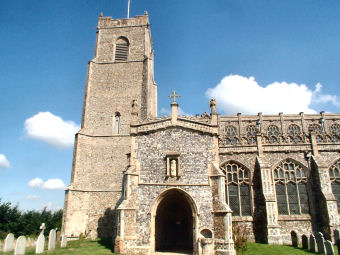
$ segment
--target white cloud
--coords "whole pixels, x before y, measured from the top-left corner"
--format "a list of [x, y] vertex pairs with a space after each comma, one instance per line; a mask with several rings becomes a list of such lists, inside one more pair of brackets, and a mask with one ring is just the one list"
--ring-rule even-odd
[[312, 102], [330, 102], [336, 105], [340, 105], [340, 104], [336, 96], [330, 95], [324, 95], [320, 93], [322, 86], [318, 83], [314, 91], [310, 90], [306, 85], [293, 83], [281, 82], [274, 82], [265, 86], [258, 84], [254, 77], [249, 77], [249, 78], [238, 75], [228, 75], [222, 79], [220, 83], [215, 88], [210, 88], [206, 91], [206, 95], [210, 98], [217, 98], [218, 107], [226, 114], [234, 114], [238, 112], [249, 114], [254, 114], [261, 112], [268, 114], [278, 114], [279, 112], [290, 113], [297, 113], [301, 112], [310, 113], [316, 113], [316, 111], [310, 107]]
[[26, 196], [26, 199], [31, 200], [35, 200], [40, 199], [40, 196], [34, 195], [30, 195]]
[[61, 190], [65, 189], [65, 185], [64, 182], [60, 179], [48, 179], [42, 186], [43, 189], [49, 189], [53, 190], [57, 189], [61, 189]]
[[24, 124], [26, 133], [29, 137], [35, 139], [44, 141], [51, 145], [61, 148], [73, 147], [74, 142], [74, 135], [81, 127], [72, 121], [64, 121], [60, 116], [56, 116], [49, 112], [39, 112], [39, 113], [30, 118], [26, 119]]
[[37, 188], [42, 186], [43, 185], [43, 181], [42, 179], [37, 177], [38, 178], [35, 178], [29, 181], [28, 184], [29, 187]]
[[48, 180], [44, 182], [42, 179], [37, 177], [28, 182], [28, 186], [35, 188], [40, 188], [45, 189], [56, 190], [61, 189], [61, 190], [65, 189], [65, 185], [63, 181], [62, 180], [57, 178], [55, 179], [48, 179]]
[[4, 154], [0, 154], [0, 168], [8, 168], [10, 167], [10, 163], [9, 162]]
[[[161, 107], [160, 112], [161, 116], [166, 116], [171, 115], [171, 111], [170, 109], [162, 108]], [[180, 107], [178, 107], [178, 114], [182, 116], [191, 116], [191, 114], [184, 112], [184, 110]]]

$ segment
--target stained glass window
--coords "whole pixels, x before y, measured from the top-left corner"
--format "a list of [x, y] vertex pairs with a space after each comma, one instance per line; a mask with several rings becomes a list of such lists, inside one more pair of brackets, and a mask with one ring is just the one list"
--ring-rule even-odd
[[250, 175], [249, 171], [240, 165], [236, 163], [232, 162], [228, 162], [221, 167], [224, 171], [226, 175], [226, 201], [232, 210], [233, 212], [233, 216], [251, 216], [251, 198], [250, 179]]
[[236, 136], [237, 136], [236, 128], [233, 126], [228, 126], [225, 128], [226, 138], [226, 144], [228, 145], [232, 145], [237, 144], [237, 140]]
[[337, 199], [338, 213], [340, 213], [340, 160], [337, 160], [329, 169], [329, 174], [331, 183], [332, 191], [336, 199]]
[[302, 214], [309, 214], [309, 208], [307, 188], [307, 177], [306, 170], [299, 165], [292, 161], [288, 159], [279, 164], [274, 170], [274, 179], [276, 190], [277, 201], [278, 209], [279, 214], [287, 215]]

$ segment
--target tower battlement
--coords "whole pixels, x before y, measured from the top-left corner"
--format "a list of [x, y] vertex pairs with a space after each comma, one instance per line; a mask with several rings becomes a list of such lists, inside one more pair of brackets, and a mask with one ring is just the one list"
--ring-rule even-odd
[[145, 10], [144, 15], [138, 15], [133, 18], [129, 18], [113, 19], [113, 18], [109, 16], [107, 17], [99, 16], [98, 25], [98, 29], [109, 28], [118, 27], [122, 27], [141, 26], [149, 26], [150, 24], [148, 16], [148, 14]]

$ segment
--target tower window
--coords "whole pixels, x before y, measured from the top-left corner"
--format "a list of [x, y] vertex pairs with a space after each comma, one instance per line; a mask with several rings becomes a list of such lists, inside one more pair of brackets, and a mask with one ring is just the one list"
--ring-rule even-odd
[[125, 37], [121, 37], [116, 40], [115, 54], [115, 61], [126, 61], [128, 60], [129, 48], [129, 41]]
[[116, 112], [114, 118], [113, 123], [114, 121], [113, 126], [113, 134], [119, 134], [120, 132], [120, 118], [121, 116], [119, 112]]

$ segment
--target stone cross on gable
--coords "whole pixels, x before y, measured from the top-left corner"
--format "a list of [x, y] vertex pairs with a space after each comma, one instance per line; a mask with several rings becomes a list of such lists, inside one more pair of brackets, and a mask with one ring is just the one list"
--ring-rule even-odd
[[169, 98], [173, 98], [173, 102], [171, 103], [178, 103], [175, 101], [177, 100], [175, 99], [180, 97], [180, 95], [176, 94], [176, 90], [175, 90], [172, 92], [173, 93], [169, 95]]

